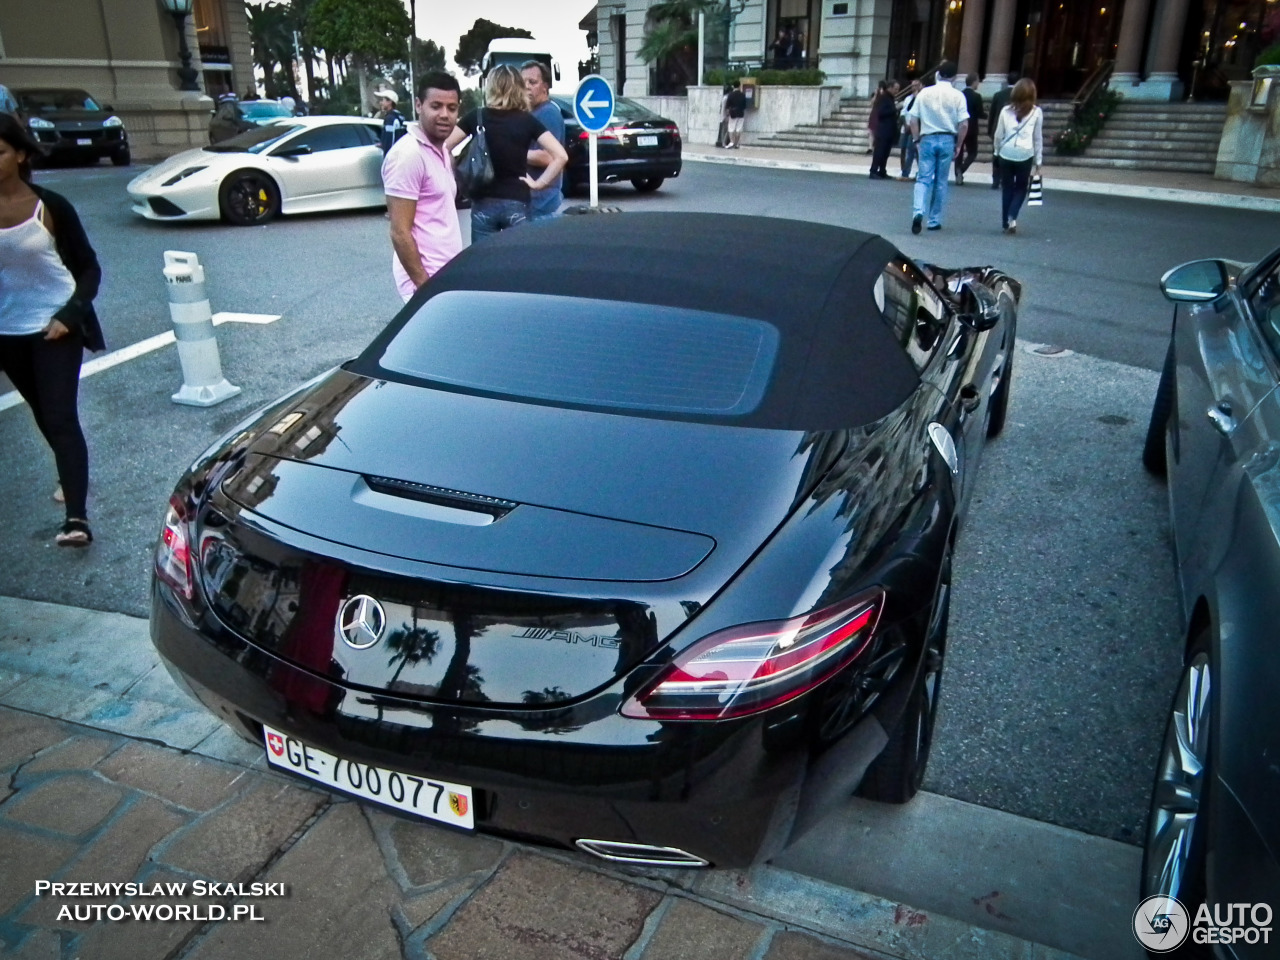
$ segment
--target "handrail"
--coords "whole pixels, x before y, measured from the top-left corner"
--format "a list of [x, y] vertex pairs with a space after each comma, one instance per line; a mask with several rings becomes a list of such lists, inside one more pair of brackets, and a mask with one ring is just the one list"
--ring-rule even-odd
[[1107, 86], [1111, 77], [1115, 64], [1114, 60], [1102, 60], [1087, 77], [1072, 101], [1072, 115], [1078, 119], [1084, 111], [1086, 105], [1103, 89]]

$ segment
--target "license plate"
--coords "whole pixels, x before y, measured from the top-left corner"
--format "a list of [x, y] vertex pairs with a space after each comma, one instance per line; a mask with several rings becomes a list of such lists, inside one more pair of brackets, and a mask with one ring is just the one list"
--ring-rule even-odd
[[78, 138], [76, 141], [77, 145], [91, 145], [93, 141], [89, 138]]
[[657, 135], [641, 135], [637, 137], [637, 145], [640, 147], [657, 147], [659, 139]]
[[474, 829], [472, 790], [468, 786], [444, 782], [337, 757], [265, 725], [263, 729], [267, 760], [271, 765], [291, 771], [345, 793], [389, 806], [401, 811], [466, 829]]

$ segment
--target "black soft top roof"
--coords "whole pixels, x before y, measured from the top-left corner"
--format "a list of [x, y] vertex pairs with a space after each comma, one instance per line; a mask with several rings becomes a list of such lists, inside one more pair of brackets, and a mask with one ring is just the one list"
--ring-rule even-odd
[[375, 365], [387, 342], [426, 300], [450, 290], [506, 291], [645, 303], [754, 318], [772, 323], [781, 334], [777, 360], [768, 391], [755, 411], [731, 422], [746, 426], [793, 430], [825, 430], [860, 426], [882, 418], [903, 403], [918, 386], [918, 374], [875, 303], [872, 286], [897, 249], [878, 236], [840, 227], [789, 220], [724, 214], [628, 213], [565, 217], [501, 232], [463, 251], [425, 286], [365, 353], [355, 368], [374, 376], [387, 374]]

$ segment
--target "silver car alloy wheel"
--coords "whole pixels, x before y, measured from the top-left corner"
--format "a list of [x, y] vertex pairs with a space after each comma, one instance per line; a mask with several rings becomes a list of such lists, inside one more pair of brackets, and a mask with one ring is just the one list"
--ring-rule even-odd
[[1196, 879], [1188, 876], [1199, 815], [1203, 806], [1210, 737], [1211, 672], [1208, 652], [1202, 650], [1195, 653], [1184, 671], [1171, 711], [1157, 769], [1147, 830], [1144, 894], [1180, 897]]

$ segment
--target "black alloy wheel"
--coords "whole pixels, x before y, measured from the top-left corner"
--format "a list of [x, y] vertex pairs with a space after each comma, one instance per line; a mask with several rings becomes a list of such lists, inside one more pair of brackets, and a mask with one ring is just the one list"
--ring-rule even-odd
[[864, 798], [885, 803], [902, 804], [912, 799], [921, 787], [932, 743], [947, 636], [951, 587], [951, 550], [949, 546], [941, 568], [926, 634], [923, 661], [900, 723], [891, 733], [884, 749], [868, 769], [857, 791]]
[[[1193, 918], [1206, 896], [1206, 874], [1213, 689], [1213, 674], [1207, 632], [1202, 632], [1192, 645], [1170, 711], [1156, 770], [1148, 816], [1141, 879], [1140, 899], [1158, 895], [1177, 899]], [[1212, 955], [1211, 948], [1188, 939], [1178, 950], [1157, 954], [1172, 960], [1208, 960]]]
[[268, 175], [255, 171], [239, 171], [225, 179], [220, 189], [220, 208], [224, 217], [233, 224], [244, 226], [268, 223], [279, 213], [280, 201], [279, 192], [274, 182]]
[[1175, 359], [1173, 342], [1171, 337], [1158, 384], [1142, 455], [1143, 465], [1151, 474], [1162, 477], [1167, 475], [1166, 436], [1174, 402], [1175, 374]]
[[666, 178], [660, 177], [639, 177], [631, 179], [631, 183], [639, 193], [649, 193], [658, 190]]
[[131, 154], [130, 149], [127, 145], [117, 148], [111, 155], [111, 160], [114, 166], [127, 166], [131, 164]]

